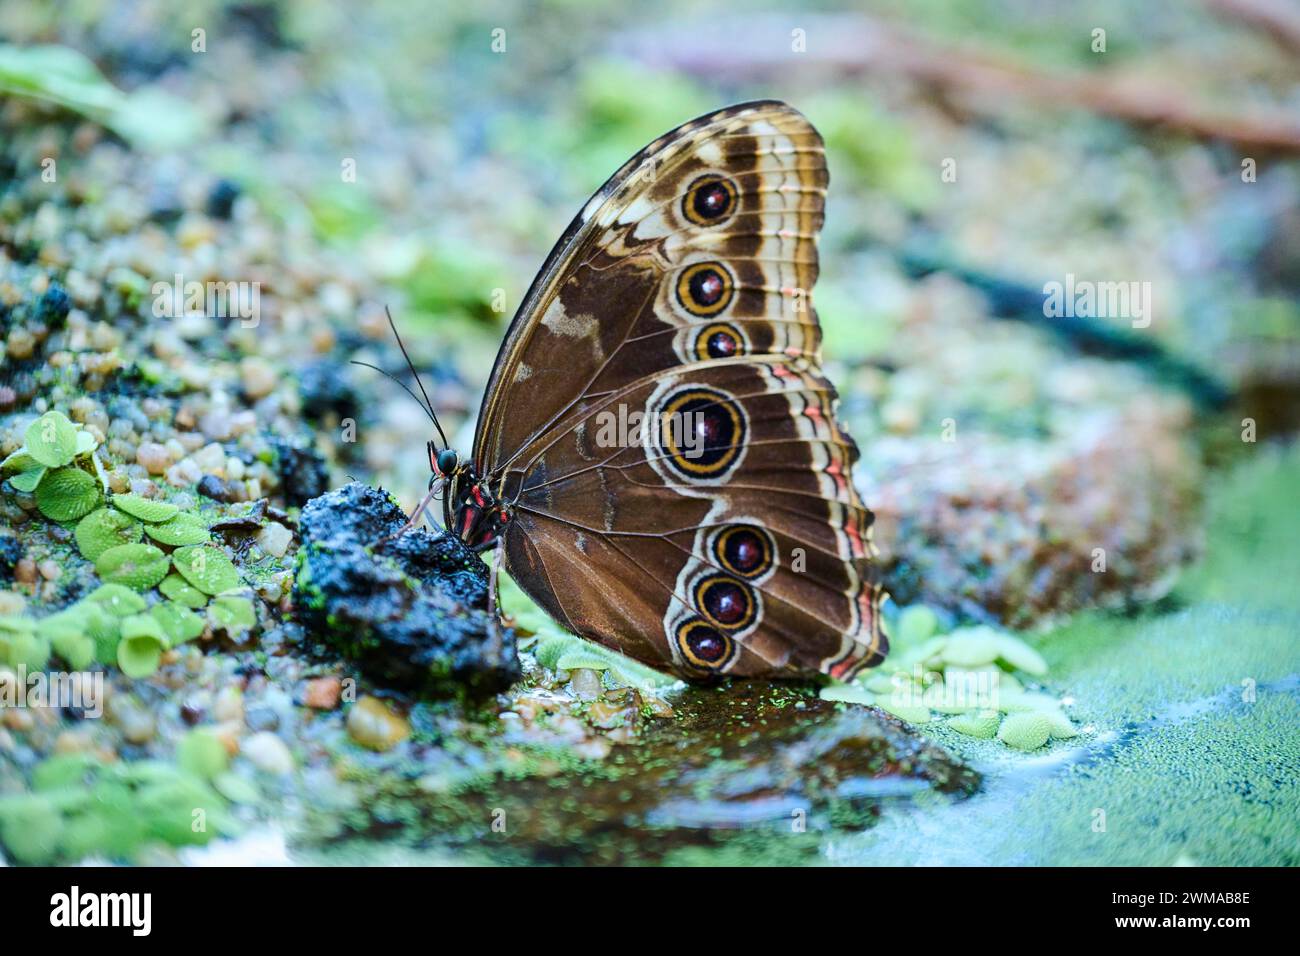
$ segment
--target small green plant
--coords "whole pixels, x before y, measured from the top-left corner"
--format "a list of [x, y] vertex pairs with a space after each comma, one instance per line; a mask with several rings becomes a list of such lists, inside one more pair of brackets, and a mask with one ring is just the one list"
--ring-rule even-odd
[[212, 787], [205, 776], [185, 766], [153, 761], [106, 764], [85, 753], [53, 756], [34, 768], [30, 791], [0, 796], [0, 839], [11, 858], [28, 865], [74, 862], [90, 855], [131, 861], [142, 847], [159, 842], [173, 846], [204, 845], [218, 835], [234, 835], [237, 827], [228, 812], [226, 800]]
[[1049, 669], [1045, 659], [1033, 648], [1015, 636], [984, 625], [961, 627], [941, 635], [938, 617], [929, 607], [913, 606], [902, 611], [895, 624], [890, 655], [881, 667], [863, 674], [854, 683], [831, 683], [819, 692], [825, 700], [874, 705], [913, 724], [929, 724], [939, 715], [949, 715], [940, 725], [974, 739], [1000, 739], [1006, 746], [1028, 751], [1044, 746], [1049, 741], [1079, 734], [1059, 700], [1046, 692], [1027, 690], [1018, 675], [1028, 680], [1045, 677]]
[[69, 420], [61, 411], [50, 410], [30, 424], [24, 436], [24, 445], [0, 462], [0, 472], [17, 491], [34, 493], [39, 511], [49, 519], [60, 522], [75, 521], [93, 511], [100, 504], [105, 488], [103, 476], [93, 453], [99, 444], [92, 434]]
[[506, 574], [500, 577], [500, 602], [503, 613], [511, 617], [517, 629], [530, 632], [533, 636], [528, 643], [539, 665], [552, 670], [588, 669], [607, 672], [620, 683], [645, 689], [670, 686], [675, 683], [675, 679], [630, 659], [623, 655], [573, 635], [559, 626], [526, 595]]

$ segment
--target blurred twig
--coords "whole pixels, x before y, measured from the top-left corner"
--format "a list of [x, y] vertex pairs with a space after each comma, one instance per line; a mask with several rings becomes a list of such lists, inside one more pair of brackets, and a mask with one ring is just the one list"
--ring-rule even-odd
[[963, 45], [942, 43], [884, 21], [858, 15], [832, 15], [802, 18], [809, 38], [806, 53], [791, 52], [787, 19], [756, 18], [729, 26], [729, 42], [720, 48], [710, 36], [694, 30], [667, 28], [625, 38], [623, 44], [631, 54], [649, 61], [667, 61], [680, 69], [712, 75], [762, 76], [815, 66], [839, 74], [877, 73], [904, 76], [918, 83], [928, 84], [987, 113], [999, 111], [1009, 99], [1039, 103], [1052, 108], [1084, 109], [1137, 125], [1177, 131], [1195, 138], [1230, 142], [1242, 150], [1300, 153], [1300, 119], [1290, 113], [1257, 107], [1229, 112], [1207, 105], [1183, 88], [1158, 86], [1146, 78], [1125, 77], [1114, 70], [1093, 72], [1042, 69]]
[[1293, 52], [1300, 53], [1300, 9], [1277, 0], [1206, 0], [1208, 8], [1224, 18], [1237, 20], [1268, 35], [1280, 45]]

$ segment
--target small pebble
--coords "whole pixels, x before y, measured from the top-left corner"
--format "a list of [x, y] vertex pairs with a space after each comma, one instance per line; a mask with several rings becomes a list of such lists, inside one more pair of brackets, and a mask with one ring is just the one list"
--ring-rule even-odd
[[284, 555], [293, 539], [293, 532], [276, 522], [268, 522], [261, 530], [257, 537], [257, 544], [268, 554], [275, 557], [280, 557]]
[[156, 731], [156, 725], [153, 715], [143, 708], [132, 706], [126, 706], [115, 713], [115, 721], [119, 727], [123, 736], [128, 742], [138, 745], [144, 744], [153, 739]]
[[285, 743], [275, 734], [270, 732], [261, 732], [255, 734], [243, 742], [241, 752], [261, 771], [276, 775], [290, 774], [295, 768], [293, 757]]
[[354, 741], [369, 749], [381, 752], [389, 750], [410, 735], [410, 725], [405, 719], [391, 712], [383, 702], [373, 697], [363, 697], [349, 711], [346, 722], [348, 732]]
[[37, 579], [37, 567], [36, 562], [29, 558], [23, 558], [18, 561], [15, 567], [15, 579], [18, 583], [25, 584], [35, 584]]
[[589, 701], [598, 699], [604, 691], [601, 672], [592, 669], [580, 668], [572, 672], [570, 684], [574, 694], [580, 699]]
[[303, 701], [305, 706], [319, 710], [332, 710], [338, 706], [341, 694], [341, 682], [339, 678], [334, 676], [315, 678], [307, 683]]
[[217, 695], [212, 708], [213, 719], [220, 722], [231, 721], [244, 721], [244, 710], [243, 693], [238, 687], [228, 686], [221, 689]]
[[172, 454], [164, 445], [153, 442], [142, 442], [137, 448], [136, 461], [141, 465], [152, 475], [160, 475], [165, 473], [172, 462]]
[[273, 391], [278, 381], [278, 375], [272, 366], [260, 358], [254, 357], [249, 357], [242, 360], [240, 364], [241, 385], [246, 396], [254, 400], [264, 397]]
[[256, 731], [274, 731], [278, 729], [280, 721], [278, 714], [271, 708], [263, 704], [254, 704], [246, 709], [245, 722], [249, 729]]

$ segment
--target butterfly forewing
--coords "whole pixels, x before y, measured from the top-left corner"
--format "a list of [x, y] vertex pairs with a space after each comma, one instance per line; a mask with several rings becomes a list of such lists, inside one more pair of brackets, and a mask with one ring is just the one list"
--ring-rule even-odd
[[686, 677], [821, 672], [844, 677], [885, 654], [868, 535], [871, 518], [852, 487], [850, 472], [857, 450], [834, 421], [834, 390], [819, 372], [819, 330], [811, 302], [827, 178], [822, 140], [803, 116], [782, 103], [760, 102], [724, 110], [688, 123], [635, 156], [594, 196], [556, 247], [511, 327], [484, 400], [475, 447], [476, 468], [515, 514], [504, 535], [507, 568], [525, 590], [568, 628], [651, 663], [669, 664]]

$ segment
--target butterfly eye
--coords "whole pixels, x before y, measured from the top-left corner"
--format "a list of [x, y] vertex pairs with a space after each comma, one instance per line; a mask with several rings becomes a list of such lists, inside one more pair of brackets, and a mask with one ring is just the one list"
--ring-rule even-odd
[[453, 450], [449, 448], [445, 448], [437, 454], [436, 465], [437, 471], [444, 476], [450, 475], [455, 471], [459, 463], [459, 458], [457, 453]]
[[707, 175], [695, 180], [683, 198], [683, 212], [687, 219], [697, 225], [715, 225], [728, 218], [735, 208], [737, 194], [735, 186], [730, 180], [718, 175]]
[[722, 264], [717, 262], [705, 262], [692, 265], [682, 272], [677, 284], [677, 296], [682, 307], [692, 314], [699, 316], [711, 316], [720, 313], [730, 304], [734, 290], [734, 283], [730, 274]]

